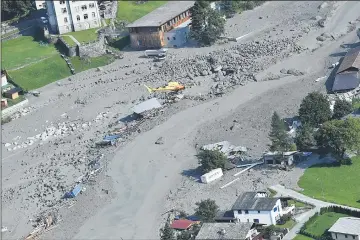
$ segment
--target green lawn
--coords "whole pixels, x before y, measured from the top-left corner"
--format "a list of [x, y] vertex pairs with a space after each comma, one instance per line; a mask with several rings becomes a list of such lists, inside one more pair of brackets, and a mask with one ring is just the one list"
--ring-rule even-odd
[[89, 29], [81, 31], [75, 32], [70, 32], [63, 35], [71, 35], [77, 39], [80, 43], [85, 42], [85, 43], [90, 42], [97, 40], [98, 34], [97, 35], [96, 30], [98, 30], [98, 28], [92, 28], [94, 29]]
[[268, 189], [269, 193], [270, 191], [269, 197], [274, 197], [277, 193], [277, 192], [269, 188]]
[[353, 110], [357, 110], [360, 109], [360, 99], [359, 98], [355, 98], [352, 100], [352, 104]]
[[304, 207], [308, 206], [308, 205], [302, 202], [301, 202], [294, 200], [289, 200], [288, 203], [290, 205], [294, 204], [296, 208], [297, 207]]
[[279, 224], [275, 226], [277, 226], [282, 228], [286, 228], [291, 229], [296, 225], [296, 222], [293, 220], [292, 219], [288, 220], [285, 224], [281, 225]]
[[62, 36], [62, 37], [67, 44], [71, 47], [77, 46], [76, 45], [76, 44], [72, 39], [71, 37], [67, 36]]
[[360, 184], [354, 184], [359, 182], [360, 162], [360, 157], [355, 157], [352, 159], [353, 165], [332, 166], [328, 165], [316, 165], [308, 168], [300, 179], [298, 183], [299, 186], [305, 190], [300, 193], [325, 201], [360, 208]]
[[2, 68], [9, 69], [13, 69], [48, 57], [58, 53], [54, 45], [50, 44], [46, 46], [41, 46], [38, 42], [34, 41], [32, 36], [22, 36], [15, 39], [2, 42], [2, 58], [1, 62], [2, 64]]
[[166, 1], [147, 1], [146, 3], [142, 4], [138, 4], [137, 5], [135, 1], [119, 1], [118, 3], [117, 18], [119, 20], [125, 20], [129, 22], [132, 22], [151, 12], [157, 8], [168, 2]]
[[308, 237], [301, 234], [300, 234], [296, 235], [296, 237], [292, 240], [313, 240], [313, 238]]
[[[64, 60], [60, 55], [55, 55], [45, 61], [37, 63], [31, 65], [18, 70], [12, 71], [8, 71], [13, 80], [17, 84], [24, 89], [31, 90], [39, 88], [44, 86], [50, 83], [72, 75], [69, 68]], [[100, 57], [94, 58], [93, 57], [89, 63], [83, 63], [78, 56], [70, 59], [75, 69], [76, 73], [89, 69], [105, 65], [111, 62], [112, 57], [106, 55]]]
[[328, 212], [317, 216], [314, 221], [305, 224], [306, 228], [306, 232], [319, 237], [323, 235], [340, 217], [347, 217], [348, 215], [332, 212]]

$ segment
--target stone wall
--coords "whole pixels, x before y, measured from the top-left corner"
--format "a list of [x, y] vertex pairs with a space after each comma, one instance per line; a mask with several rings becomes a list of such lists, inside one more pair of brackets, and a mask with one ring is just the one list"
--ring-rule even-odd
[[97, 57], [102, 55], [105, 54], [106, 49], [105, 44], [105, 38], [103, 34], [99, 34], [98, 38], [96, 41], [85, 44], [82, 44], [79, 48], [79, 56], [82, 57], [86, 57], [84, 56], [91, 57]]
[[25, 101], [20, 102], [17, 104], [7, 108], [1, 111], [2, 116], [1, 117], [2, 120], [10, 116], [23, 108], [29, 103], [28, 99], [23, 100]]
[[60, 36], [58, 39], [57, 45], [58, 43], [65, 52], [65, 55], [69, 56], [67, 57], [72, 57], [77, 56], [77, 52], [78, 52], [77, 50], [78, 46], [76, 46], [72, 47], [68, 45], [64, 39]]

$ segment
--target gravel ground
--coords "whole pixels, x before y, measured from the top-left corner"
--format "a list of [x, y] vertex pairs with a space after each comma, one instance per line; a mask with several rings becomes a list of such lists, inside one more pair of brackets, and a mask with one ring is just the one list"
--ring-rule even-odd
[[[28, 234], [33, 228], [30, 220], [47, 211], [54, 211], [64, 220], [54, 229], [44, 234], [41, 238], [70, 239], [131, 239], [158, 238], [158, 227], [162, 222], [161, 213], [176, 205], [190, 212], [196, 201], [206, 198], [209, 192], [217, 191], [215, 199], [222, 208], [228, 208], [235, 197], [229, 198], [229, 194], [255, 188], [259, 189], [275, 183], [279, 177], [293, 187], [302, 171], [282, 172], [255, 168], [248, 177], [242, 176], [240, 181], [223, 191], [218, 189], [219, 185], [233, 178], [228, 172], [221, 182], [209, 185], [199, 184], [182, 175], [182, 171], [196, 167], [194, 145], [228, 140], [235, 144], [249, 147], [251, 156], [257, 159], [266, 148], [271, 113], [276, 109], [283, 117], [295, 114], [302, 98], [309, 92], [315, 90], [324, 91], [324, 82], [314, 82], [317, 78], [329, 74], [328, 66], [340, 58], [328, 55], [340, 51], [339, 44], [354, 42], [357, 35], [353, 32], [334, 34], [340, 29], [347, 29], [358, 16], [360, 4], [353, 2], [337, 5], [330, 2], [326, 8], [319, 9], [320, 2], [272, 2], [229, 20], [226, 32], [250, 34], [239, 43], [225, 43], [205, 48], [174, 49], [170, 51], [171, 57], [161, 64], [154, 64], [151, 60], [142, 58], [140, 52], [124, 52], [124, 58], [104, 67], [102, 71], [90, 70], [41, 88], [41, 98], [29, 97], [30, 107], [15, 115], [13, 121], [2, 126], [3, 208], [3, 225], [10, 229], [3, 236], [9, 239], [17, 239]], [[166, 106], [151, 119], [139, 125], [136, 131], [129, 131], [117, 147], [95, 149], [93, 144], [110, 131], [124, 126], [117, 121], [131, 113], [130, 108], [137, 103], [152, 97], [142, 85], [158, 86], [170, 79], [182, 81], [188, 87], [184, 92], [184, 99], [174, 103], [162, 94], [155, 94]], [[75, 199], [76, 204], [69, 208], [65, 207], [72, 202], [59, 199], [72, 188], [80, 176], [90, 174], [89, 163], [99, 158], [104, 170], [95, 178], [96, 182], [87, 181], [85, 192]], [[325, 32], [312, 17], [318, 15], [327, 19], [325, 26], [336, 37], [319, 42], [315, 38]], [[333, 21], [339, 14], [349, 13], [341, 20], [342, 28]], [[160, 137], [164, 137], [164, 145], [153, 144]], [[230, 130], [234, 120], [238, 120], [236, 126]], [[241, 182], [247, 182], [246, 187], [239, 186]], [[279, 73], [283, 69], [292, 74]], [[214, 70], [219, 66], [223, 67], [221, 71]], [[220, 93], [224, 93], [223, 97], [216, 97]], [[239, 24], [244, 20], [244, 28]], [[181, 185], [183, 190], [176, 190]]]

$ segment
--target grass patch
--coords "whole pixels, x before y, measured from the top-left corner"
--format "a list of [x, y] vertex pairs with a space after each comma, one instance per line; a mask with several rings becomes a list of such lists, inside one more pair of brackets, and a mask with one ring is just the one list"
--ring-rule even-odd
[[277, 192], [269, 188], [268, 189], [268, 190], [270, 193], [269, 197], [274, 197], [277, 193]]
[[328, 212], [321, 215], [319, 215], [312, 221], [305, 224], [305, 230], [306, 232], [319, 237], [323, 235], [339, 218], [344, 217], [348, 217], [348, 215], [332, 212]]
[[91, 42], [97, 40], [98, 34], [95, 32], [100, 28], [91, 28], [93, 29], [82, 30], [84, 31], [70, 32], [63, 35], [71, 35], [76, 38], [76, 40], [80, 42], [80, 43], [84, 43]]
[[111, 19], [105, 19], [105, 24], [106, 22], [107, 26], [109, 26], [111, 22]]
[[3, 42], [2, 43], [2, 55], [3, 57], [1, 61], [2, 65], [2, 68], [8, 69], [12, 69], [17, 68], [29, 63], [37, 61], [58, 53], [54, 45], [50, 44], [46, 46], [42, 46], [31, 36], [21, 36], [21, 37]]
[[[29, 90], [37, 89], [55, 81], [65, 78], [72, 75], [69, 68], [64, 60], [59, 54], [50, 58], [45, 61], [33, 64], [18, 70], [13, 71], [9, 71], [9, 74], [12, 78], [14, 82], [24, 89]], [[87, 62], [82, 61], [78, 56], [70, 59], [77, 73], [89, 69], [109, 64], [112, 60], [111, 56], [106, 55], [100, 57], [92, 58]]]
[[13, 106], [25, 100], [26, 99], [23, 95], [19, 95], [19, 97], [15, 99], [7, 99], [8, 104], [8, 108], [9, 107]]
[[296, 222], [293, 220], [291, 219], [287, 221], [283, 224], [281, 225], [279, 224], [275, 226], [277, 226], [282, 228], [286, 228], [291, 229], [296, 225]]
[[292, 240], [313, 240], [313, 238], [308, 237], [301, 234], [300, 234], [296, 235], [296, 237]]
[[360, 98], [353, 98], [352, 101], [352, 106], [354, 111], [356, 111], [360, 109]]
[[353, 165], [347, 165], [336, 166], [328, 165], [316, 165], [308, 168], [300, 179], [298, 183], [299, 186], [305, 190], [300, 193], [305, 195], [329, 202], [360, 208], [360, 184], [353, 184], [359, 182], [360, 162], [360, 157], [352, 158]]
[[118, 2], [117, 13], [117, 19], [120, 20], [125, 20], [129, 22], [132, 22], [151, 12], [157, 8], [168, 2], [166, 1], [146, 1], [148, 2], [142, 4], [138, 4], [137, 5], [135, 1], [120, 1]]
[[297, 207], [306, 207], [310, 206], [306, 204], [305, 203], [294, 200], [288, 200], [288, 204], [290, 205], [294, 204], [296, 208]]
[[76, 43], [70, 38], [72, 37], [66, 36], [62, 36], [62, 37], [67, 44], [71, 47], [77, 46], [76, 45]]

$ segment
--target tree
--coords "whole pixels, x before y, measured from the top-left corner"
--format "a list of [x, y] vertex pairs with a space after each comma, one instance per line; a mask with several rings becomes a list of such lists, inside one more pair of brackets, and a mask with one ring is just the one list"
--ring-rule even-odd
[[299, 117], [303, 125], [304, 124], [308, 124], [313, 127], [317, 127], [318, 125], [323, 123], [331, 119], [331, 115], [330, 104], [326, 96], [318, 92], [312, 92], [307, 95], [302, 101], [299, 111]]
[[272, 151], [278, 151], [283, 152], [289, 150], [290, 146], [291, 146], [290, 139], [287, 133], [285, 123], [280, 117], [278, 113], [274, 112], [272, 117], [271, 126], [271, 130], [269, 136], [270, 139], [272, 143], [271, 142], [270, 149]]
[[297, 149], [302, 150], [307, 150], [312, 147], [316, 145], [316, 141], [314, 137], [314, 132], [313, 128], [308, 125], [309, 124], [305, 124], [298, 128], [297, 130], [295, 139], [295, 143], [297, 147]]
[[190, 35], [193, 39], [197, 40], [200, 44], [205, 45], [210, 45], [214, 44], [224, 32], [225, 19], [223, 19], [219, 11], [212, 9], [209, 1], [199, 0], [195, 2], [194, 6], [191, 10], [192, 18], [192, 23]]
[[333, 155], [340, 161], [343, 157], [346, 150], [355, 151], [358, 153], [360, 152], [360, 119], [356, 118], [351, 118], [344, 120], [335, 120], [329, 121], [323, 124], [319, 129], [316, 135], [316, 139], [320, 147], [330, 150]]
[[2, 11], [2, 15], [1, 17], [2, 21], [6, 21], [12, 19], [12, 18], [21, 16], [30, 11], [35, 9], [34, 8], [33, 1], [29, 0], [2, 0], [1, 3]]
[[188, 231], [183, 231], [178, 235], [177, 236], [177, 240], [190, 240], [192, 237], [191, 233]]
[[218, 212], [219, 208], [214, 200], [208, 199], [207, 199], [196, 203], [197, 208], [195, 210], [195, 215], [200, 218], [201, 221], [208, 222], [212, 222], [216, 216], [217, 212]]
[[227, 158], [222, 152], [215, 150], [216, 151], [210, 150], [201, 150], [197, 157], [201, 166], [203, 173], [206, 173], [212, 170], [217, 168], [221, 168], [224, 169]]
[[174, 230], [171, 228], [169, 223], [167, 221], [164, 227], [160, 229], [160, 239], [163, 240], [173, 240], [177, 239], [175, 237]]
[[336, 99], [333, 112], [333, 118], [336, 119], [340, 119], [345, 116], [351, 113], [353, 109], [352, 108], [352, 104], [346, 100]]
[[222, 0], [221, 3], [221, 8], [226, 17], [231, 17], [239, 10], [240, 6], [239, 1]]

